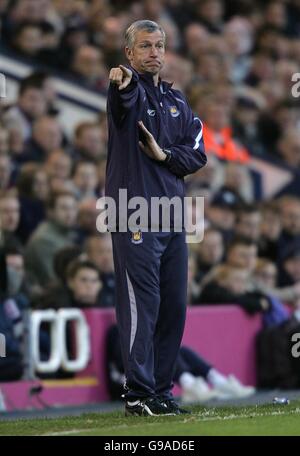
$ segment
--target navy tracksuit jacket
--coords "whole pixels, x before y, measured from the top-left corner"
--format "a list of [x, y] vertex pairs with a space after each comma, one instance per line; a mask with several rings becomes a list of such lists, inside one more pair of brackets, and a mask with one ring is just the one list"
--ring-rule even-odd
[[[112, 232], [113, 249], [116, 279], [116, 310], [121, 342], [126, 379], [126, 398], [132, 400], [156, 395], [166, 399], [171, 398], [172, 380], [184, 328], [186, 309], [187, 269], [187, 249], [184, 232], [178, 233], [171, 229], [170, 232], [143, 232], [138, 238], [134, 238], [132, 232]], [[117, 203], [119, 188], [127, 189], [128, 199], [138, 195], [146, 198], [150, 206], [150, 198], [166, 196], [170, 198], [175, 196], [184, 197], [185, 190], [183, 178], [204, 166], [207, 160], [204, 151], [201, 120], [194, 116], [186, 100], [180, 91], [172, 89], [169, 83], [160, 80], [158, 87], [154, 86], [153, 77], [149, 74], [140, 74], [130, 67], [133, 72], [131, 84], [120, 92], [114, 84], [109, 86], [107, 108], [109, 135], [105, 195], [114, 198]], [[152, 133], [160, 147], [171, 150], [172, 155], [170, 161], [165, 164], [149, 158], [141, 149], [138, 144], [142, 138], [138, 124], [138, 120], [142, 120], [147, 129]]]

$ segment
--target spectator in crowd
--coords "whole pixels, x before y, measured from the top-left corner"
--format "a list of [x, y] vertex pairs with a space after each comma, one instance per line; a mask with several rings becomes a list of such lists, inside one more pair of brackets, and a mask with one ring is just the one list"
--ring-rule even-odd
[[259, 242], [259, 256], [268, 258], [272, 261], [277, 262], [278, 256], [278, 242], [281, 231], [281, 223], [278, 206], [277, 202], [267, 202], [262, 205], [261, 210], [261, 217], [262, 217], [260, 229], [261, 230]]
[[[0, 381], [4, 382], [7, 381], [15, 381], [20, 379], [23, 373], [23, 369], [22, 354], [21, 345], [20, 341], [16, 335], [14, 329], [14, 324], [11, 318], [10, 318], [4, 305], [4, 297], [2, 291], [0, 299], [0, 333], [5, 336], [6, 346], [6, 357], [0, 357]], [[5, 262], [1, 260], [3, 263], [4, 267], [1, 268], [1, 276], [3, 279], [4, 270], [5, 266]]]
[[265, 109], [263, 113], [262, 113], [258, 122], [261, 135], [262, 142], [266, 152], [270, 156], [277, 154], [278, 157], [278, 143], [285, 130], [289, 130], [295, 128], [297, 125], [297, 115], [298, 107], [297, 103], [289, 98], [281, 99], [271, 109]]
[[210, 223], [221, 231], [223, 235], [226, 242], [231, 239], [235, 223], [236, 213], [237, 210], [243, 202], [239, 196], [239, 195], [232, 191], [228, 190], [220, 190], [214, 197], [206, 211], [207, 218]]
[[105, 182], [106, 175], [106, 171], [107, 161], [105, 156], [104, 156], [98, 161], [97, 165], [98, 183], [97, 194], [100, 196], [98, 197], [104, 196]]
[[265, 5], [264, 14], [264, 19], [265, 25], [270, 26], [272, 26], [284, 32], [286, 27], [287, 27], [287, 12], [286, 7], [282, 2], [278, 1], [271, 1]]
[[6, 252], [2, 248], [0, 254], [0, 275], [1, 279], [0, 284], [0, 333], [5, 336], [5, 341], [6, 357], [0, 357], [0, 381], [14, 381], [18, 380], [22, 377], [24, 370], [23, 356], [24, 330], [22, 319], [24, 310], [28, 305], [28, 301], [25, 296], [19, 293], [22, 277], [23, 279], [23, 265], [18, 252], [6, 247]]
[[17, 0], [11, 4], [8, 10], [3, 23], [3, 31], [6, 33], [3, 33], [6, 43], [13, 39], [15, 30], [20, 24], [24, 22], [31, 21], [32, 23], [41, 24], [49, 22], [50, 8], [50, 0], [40, 0], [39, 2], [35, 2], [30, 0]]
[[41, 165], [30, 161], [21, 168], [17, 181], [17, 186], [20, 204], [20, 222], [18, 228], [18, 235], [24, 245], [32, 233], [45, 218], [45, 203], [49, 194], [49, 184], [47, 174]]
[[237, 268], [243, 268], [247, 270], [251, 275], [255, 269], [257, 258], [258, 252], [258, 248], [256, 243], [249, 239], [241, 238], [235, 238], [230, 244], [227, 249], [226, 256], [226, 263], [230, 266]]
[[224, 182], [224, 166], [216, 156], [211, 155], [207, 164], [203, 169], [202, 173], [197, 172], [192, 175], [187, 177], [186, 182], [189, 189], [195, 187], [207, 187], [212, 190], [215, 194], [220, 189]]
[[55, 253], [53, 261], [53, 267], [55, 274], [55, 279], [44, 288], [41, 293], [33, 297], [32, 303], [32, 307], [36, 309], [46, 309], [50, 308], [59, 309], [67, 306], [70, 300], [70, 296], [67, 286], [66, 288], [67, 278], [66, 272], [70, 263], [76, 260], [84, 260], [86, 259], [80, 247], [76, 245], [70, 245], [72, 246], [63, 247]]
[[0, 195], [0, 221], [1, 235], [4, 243], [10, 245], [21, 246], [20, 240], [17, 236], [17, 230], [19, 225], [20, 219], [20, 203], [18, 198], [15, 192], [11, 191], [6, 191]]
[[51, 115], [55, 116], [59, 113], [58, 102], [58, 95], [55, 86], [54, 81], [51, 74], [44, 71], [36, 71], [30, 75], [32, 81], [36, 81], [36, 83], [42, 87], [45, 98], [46, 99], [47, 107], [46, 113], [51, 116]]
[[188, 253], [189, 253], [188, 258], [188, 270], [187, 291], [187, 302], [189, 306], [194, 300], [196, 302], [200, 293], [200, 287], [196, 280], [197, 269], [196, 256], [193, 250], [190, 249]]
[[243, 146], [238, 144], [233, 138], [230, 122], [230, 113], [227, 106], [221, 105], [216, 97], [211, 94], [202, 99], [202, 108], [204, 124], [204, 132], [203, 130], [204, 139], [208, 153], [214, 154], [219, 158], [223, 160], [234, 161], [245, 163], [249, 162], [249, 153]]
[[28, 140], [26, 144], [24, 154], [19, 158], [24, 162], [34, 161], [42, 164], [53, 151], [58, 149], [62, 146], [63, 136], [61, 126], [55, 118], [51, 116], [43, 116], [36, 120], [33, 125], [32, 139]]
[[18, 98], [16, 104], [8, 108], [3, 117], [4, 121], [8, 128], [9, 128], [15, 124], [18, 125], [22, 133], [22, 138], [25, 140], [29, 140], [31, 136], [33, 122], [40, 117], [46, 114], [47, 106], [46, 98], [41, 83], [33, 79], [30, 76], [23, 79], [20, 84]]
[[203, 53], [207, 48], [207, 44], [209, 36], [209, 33], [206, 28], [202, 25], [195, 22], [188, 25], [184, 30], [184, 48], [189, 58], [196, 62], [199, 55]]
[[[71, 307], [84, 308], [93, 306], [95, 307], [99, 306], [98, 298], [102, 285], [98, 269], [89, 261], [76, 258], [68, 264], [65, 272], [66, 280], [60, 287], [54, 288], [45, 296], [46, 302], [48, 308], [66, 308]], [[43, 302], [44, 296], [40, 300], [41, 304], [45, 307], [45, 302]], [[61, 292], [61, 296], [57, 295]]]
[[72, 299], [71, 307], [81, 307], [81, 308], [98, 305], [98, 298], [102, 285], [97, 267], [92, 263], [88, 261], [75, 261], [69, 265], [67, 271], [67, 285], [70, 291], [71, 291]]
[[22, 22], [16, 29], [14, 33], [14, 38], [12, 44], [14, 49], [19, 57], [22, 56], [27, 57], [28, 63], [32, 57], [38, 57], [43, 47], [43, 32], [42, 27], [40, 24], [29, 22]]
[[72, 155], [76, 160], [82, 159], [85, 160], [89, 160], [97, 162], [103, 158], [103, 156], [106, 156], [106, 142], [104, 138], [104, 134], [101, 127], [97, 123], [91, 122], [85, 122], [78, 124], [75, 130], [74, 145], [74, 150], [70, 150]]
[[109, 234], [103, 234], [97, 233], [87, 238], [85, 245], [85, 251], [89, 260], [98, 268], [103, 286], [101, 291], [100, 298], [101, 307], [114, 307], [115, 291], [115, 283], [114, 270], [111, 239]]
[[259, 208], [255, 205], [244, 205], [238, 210], [236, 214], [236, 218], [234, 230], [234, 234], [238, 237], [243, 237], [257, 243], [259, 242], [261, 235], [261, 227], [262, 217]]
[[[228, 77], [228, 70], [225, 64], [224, 53], [216, 51], [208, 47], [206, 51], [199, 55], [195, 67], [195, 78], [198, 82], [205, 83], [209, 83], [220, 84], [224, 82]], [[211, 45], [213, 44], [212, 38], [210, 41]]]
[[282, 249], [280, 256], [280, 265], [281, 269], [280, 280], [280, 285], [293, 285], [300, 282], [300, 240], [296, 240], [286, 245], [284, 249]]
[[[278, 271], [275, 263], [265, 258], [259, 258], [256, 264], [256, 269], [255, 267], [253, 278], [255, 286], [258, 289], [262, 292], [274, 297], [278, 298], [282, 302], [286, 304], [290, 304], [295, 307], [299, 307], [300, 301], [300, 283], [297, 279], [292, 285], [279, 288], [277, 285]], [[289, 269], [291, 263], [287, 263], [287, 268]], [[295, 257], [298, 256], [296, 252]]]
[[208, 280], [201, 293], [201, 304], [237, 304], [250, 314], [262, 311], [267, 312], [270, 308], [270, 301], [266, 295], [258, 291], [248, 291], [248, 289], [250, 274], [248, 269], [227, 264], [224, 264], [216, 267], [211, 276], [210, 280]]
[[90, 197], [80, 201], [78, 207], [78, 218], [77, 237], [78, 237], [77, 241], [81, 246], [85, 241], [88, 236], [93, 235], [97, 232], [97, 228], [96, 223], [99, 212], [96, 207], [97, 199]]
[[183, 57], [171, 52], [172, 51], [167, 51], [165, 57], [165, 63], [163, 68], [161, 72], [161, 75], [164, 80], [171, 81], [176, 80], [176, 88], [180, 90], [186, 91], [191, 81], [192, 77], [192, 65], [188, 60]]
[[103, 61], [103, 56], [101, 50], [100, 50], [94, 46], [88, 45], [83, 45], [75, 50], [74, 57], [71, 63], [71, 73], [76, 82], [90, 89], [104, 93], [107, 91], [107, 70]]
[[58, 64], [60, 68], [64, 71], [71, 66], [71, 62], [73, 61], [75, 52], [78, 48], [84, 45], [88, 45], [89, 39], [89, 34], [86, 23], [81, 19], [75, 16], [75, 17], [69, 20], [65, 29], [62, 35], [58, 51], [56, 56], [58, 60]]
[[64, 151], [64, 149], [56, 149], [50, 153], [46, 159], [45, 164], [45, 170], [47, 174], [49, 179], [50, 187], [53, 189], [65, 182], [70, 180], [72, 171], [72, 159], [69, 154]]
[[7, 273], [7, 295], [11, 301], [14, 301], [14, 305], [12, 302], [10, 305], [18, 308], [22, 311], [27, 308], [31, 304], [28, 286], [25, 279], [25, 270], [23, 250], [18, 247], [12, 246], [7, 245], [4, 249]]
[[258, 258], [254, 272], [254, 279], [259, 286], [271, 289], [275, 289], [277, 282], [277, 271], [276, 264], [269, 260], [265, 258]]
[[205, 229], [203, 241], [197, 244], [195, 249], [196, 269], [196, 281], [200, 284], [204, 276], [212, 270], [216, 265], [220, 264], [223, 259], [224, 251], [224, 243], [222, 235], [220, 231], [213, 227]]
[[15, 168], [17, 168], [18, 156], [22, 154], [25, 148], [25, 141], [23, 137], [23, 133], [22, 132], [20, 123], [17, 121], [12, 123], [7, 126], [7, 130], [9, 134], [9, 153], [12, 161]]
[[284, 163], [290, 167], [294, 170], [299, 169], [300, 163], [300, 139], [299, 130], [295, 128], [291, 128], [284, 131], [278, 142], [278, 153]]
[[223, 185], [220, 190], [229, 190], [236, 193], [240, 197], [241, 201], [244, 201], [248, 203], [252, 203], [254, 199], [255, 195], [254, 185], [251, 174], [247, 166], [247, 165], [236, 162], [227, 162], [224, 167], [224, 180]]
[[[228, 249], [226, 261], [227, 265], [232, 268], [238, 270], [244, 269], [248, 274], [248, 278], [246, 286], [243, 285], [244, 293], [242, 293], [242, 305], [245, 305], [245, 310], [250, 312], [255, 310], [255, 306], [258, 306], [256, 310], [262, 310], [264, 313], [264, 324], [268, 326], [282, 322], [287, 319], [287, 313], [283, 307], [281, 300], [285, 299], [291, 301], [296, 299], [299, 292], [298, 287], [278, 289], [273, 286], [271, 288], [267, 283], [262, 287], [262, 280], [257, 280], [257, 273], [255, 277], [255, 272], [258, 263], [257, 250], [257, 245], [247, 238], [240, 238], [232, 242]], [[205, 294], [206, 299], [216, 299], [217, 296], [212, 286], [208, 284], [209, 298]], [[220, 282], [222, 286], [226, 285], [226, 280], [223, 282], [221, 277]], [[234, 286], [234, 275], [231, 277], [233, 286]], [[252, 302], [253, 297], [256, 303]], [[250, 297], [250, 303], [247, 301]], [[246, 301], [243, 300], [245, 296]], [[231, 285], [229, 284], [229, 290]]]
[[0, 190], [8, 190], [12, 185], [14, 177], [14, 173], [13, 164], [9, 155], [7, 154], [1, 154], [0, 157]]
[[200, 3], [196, 3], [195, 8], [196, 6], [195, 14], [196, 12], [196, 17], [200, 23], [204, 25], [210, 32], [218, 34], [222, 31], [224, 25], [223, 21], [224, 7], [223, 2], [219, 0], [204, 0]]
[[236, 16], [231, 18], [224, 27], [224, 37], [226, 42], [233, 57], [233, 60], [230, 73], [230, 79], [236, 83], [240, 82], [246, 77], [250, 64], [249, 52], [250, 53], [254, 45], [253, 26], [248, 18]]
[[282, 230], [278, 242], [278, 251], [280, 256], [282, 250], [286, 248], [287, 244], [289, 244], [300, 239], [300, 198], [297, 196], [293, 196], [287, 195], [280, 198], [278, 202], [279, 206], [279, 211], [281, 222]]
[[54, 254], [61, 248], [74, 243], [74, 229], [77, 217], [77, 201], [74, 195], [69, 192], [62, 192], [50, 195], [47, 205], [47, 217], [45, 221], [38, 226], [31, 236], [26, 246], [25, 255], [25, 261], [27, 274], [32, 286], [37, 285], [37, 290], [47, 285], [55, 276], [53, 265]]
[[114, 271], [112, 252], [112, 246], [111, 239], [109, 233], [100, 233], [89, 237], [86, 242], [85, 249], [88, 259], [96, 265], [101, 273], [110, 274]]
[[97, 168], [94, 162], [85, 160], [80, 160], [75, 165], [73, 176], [74, 190], [79, 200], [90, 198], [95, 198], [97, 195], [98, 179], [97, 172]]
[[104, 19], [100, 37], [96, 39], [99, 43], [103, 52], [106, 64], [109, 68], [114, 67], [124, 60], [123, 54], [121, 50], [123, 46], [123, 34], [125, 30], [125, 26], [124, 19], [120, 16], [111, 16]]
[[2, 127], [2, 125], [0, 125], [0, 156], [5, 155], [9, 153], [9, 146], [10, 146], [9, 142], [10, 138], [9, 134], [9, 130]]
[[258, 86], [261, 82], [273, 79], [274, 69], [274, 64], [272, 59], [270, 55], [266, 52], [261, 50], [255, 52], [252, 57], [252, 60], [248, 74], [246, 77], [246, 81], [247, 85], [254, 87]]

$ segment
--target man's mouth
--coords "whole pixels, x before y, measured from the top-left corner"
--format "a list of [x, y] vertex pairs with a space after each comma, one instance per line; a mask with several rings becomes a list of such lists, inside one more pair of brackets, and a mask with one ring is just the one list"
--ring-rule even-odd
[[160, 66], [160, 62], [158, 61], [152, 60], [154, 61], [150, 61], [146, 62], [146, 65], [151, 65]]

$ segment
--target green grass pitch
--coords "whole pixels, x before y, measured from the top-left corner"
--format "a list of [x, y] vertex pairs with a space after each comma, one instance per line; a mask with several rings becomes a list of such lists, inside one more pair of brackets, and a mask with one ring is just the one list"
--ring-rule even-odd
[[173, 417], [135, 417], [125, 418], [123, 412], [86, 414], [76, 417], [69, 417], [7, 421], [0, 421], [0, 436], [10, 435], [17, 436], [31, 435], [40, 436], [134, 436], [237, 436], [243, 435], [254, 436], [300, 435], [300, 401], [294, 401], [288, 405], [268, 405], [240, 407], [223, 407], [211, 408], [200, 406], [191, 407], [192, 414]]

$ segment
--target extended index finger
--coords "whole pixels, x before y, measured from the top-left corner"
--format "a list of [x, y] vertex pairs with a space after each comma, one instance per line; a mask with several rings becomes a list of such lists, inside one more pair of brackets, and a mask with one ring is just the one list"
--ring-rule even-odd
[[150, 131], [145, 127], [142, 121], [138, 121], [138, 124], [139, 126], [147, 136], [152, 137], [152, 135]]
[[131, 72], [128, 68], [120, 64], [119, 67], [123, 72], [124, 73], [129, 76], [130, 76]]

